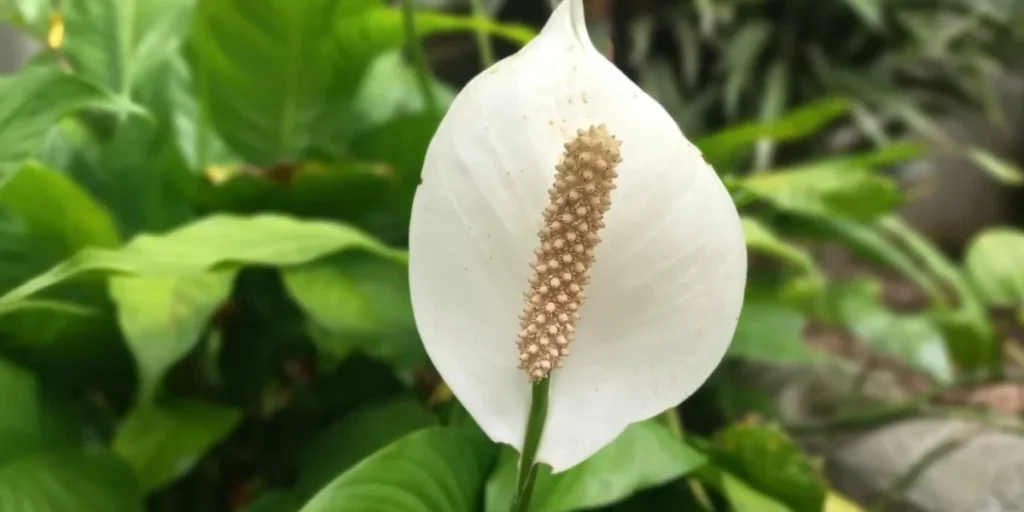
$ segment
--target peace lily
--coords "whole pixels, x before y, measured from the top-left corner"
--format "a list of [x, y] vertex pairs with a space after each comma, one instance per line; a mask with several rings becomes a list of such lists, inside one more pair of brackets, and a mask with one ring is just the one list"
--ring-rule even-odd
[[479, 74], [458, 94], [429, 146], [413, 209], [410, 233], [410, 281], [415, 318], [429, 357], [453, 392], [492, 440], [523, 449], [533, 383], [550, 378], [548, 413], [536, 458], [559, 472], [576, 465], [616, 438], [628, 425], [654, 416], [689, 397], [721, 362], [736, 327], [746, 279], [746, 252], [738, 214], [722, 182], [661, 106], [629, 80], [594, 48], [585, 25], [582, 0], [565, 0], [556, 9], [538, 36], [520, 51]]

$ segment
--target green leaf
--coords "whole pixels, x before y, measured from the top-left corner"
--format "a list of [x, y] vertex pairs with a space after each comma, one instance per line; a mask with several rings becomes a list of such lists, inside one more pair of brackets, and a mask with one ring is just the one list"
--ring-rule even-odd
[[[677, 438], [662, 424], [656, 420], [649, 420], [629, 426], [617, 439], [582, 463], [564, 472], [552, 475], [548, 466], [541, 466], [531, 504], [531, 512], [562, 512], [595, 508], [609, 505], [624, 499], [643, 489], [657, 486], [676, 479], [703, 465], [707, 459]], [[504, 512], [509, 510], [515, 490], [518, 459], [513, 450], [508, 450], [487, 485], [486, 511], [491, 512]]]
[[102, 85], [127, 102], [139, 85], [151, 80], [153, 71], [160, 68], [169, 58], [177, 53], [186, 33], [193, 0], [93, 0], [85, 2], [78, 1], [62, 4], [66, 35], [65, 43], [62, 47], [75, 72], [93, 83]]
[[792, 512], [794, 510], [752, 487], [740, 479], [728, 473], [723, 472], [720, 477], [722, 492], [735, 512]]
[[163, 376], [171, 366], [185, 356], [198, 342], [212, 314], [229, 296], [237, 269], [230, 268], [207, 272], [197, 269], [196, 274], [180, 276], [115, 276], [110, 281], [110, 295], [118, 307], [118, 320], [137, 364], [139, 384], [138, 403], [146, 405], [155, 397]]
[[59, 247], [64, 256], [70, 256], [82, 249], [89, 247], [115, 247], [120, 245], [120, 236], [108, 211], [68, 177], [34, 162], [29, 162], [13, 173], [6, 181], [0, 182], [0, 208], [28, 225], [33, 234], [44, 237], [54, 246]]
[[0, 21], [4, 21], [20, 27], [26, 27], [33, 34], [41, 37], [46, 31], [48, 16], [51, 11], [51, 4], [49, 0], [0, 0]]
[[751, 487], [781, 501], [797, 512], [821, 512], [826, 494], [825, 482], [820, 473], [794, 441], [778, 428], [747, 423], [738, 423], [718, 432], [714, 438], [711, 453], [715, 464], [740, 478]]
[[741, 26], [739, 30], [729, 38], [725, 53], [726, 79], [724, 89], [724, 102], [726, 114], [729, 118], [733, 118], [737, 113], [744, 88], [755, 69], [757, 60], [763, 52], [772, 33], [772, 25], [762, 21], [755, 21]]
[[108, 512], [143, 512], [143, 498], [130, 468], [117, 457], [108, 452], [63, 451], [59, 452], [41, 452], [0, 465], [0, 511], [43, 511]]
[[339, 256], [283, 270], [283, 279], [289, 293], [318, 326], [323, 328], [331, 336], [314, 339], [320, 350], [328, 354], [343, 355], [349, 347], [357, 347], [373, 356], [401, 367], [409, 367], [427, 363], [427, 358], [417, 335], [409, 297], [407, 269], [403, 265], [364, 254], [352, 254]]
[[730, 170], [735, 164], [735, 156], [742, 153], [760, 140], [771, 140], [782, 142], [795, 140], [813, 135], [848, 112], [849, 104], [844, 98], [829, 98], [810, 103], [795, 109], [771, 123], [765, 124], [759, 122], [743, 124], [733, 127], [696, 139], [694, 143], [702, 152], [706, 160], [720, 172]]
[[216, 405], [199, 402], [177, 401], [169, 403], [136, 408], [121, 424], [113, 441], [112, 449], [134, 468], [144, 490], [152, 491], [165, 486], [190, 471], [204, 454], [225, 437], [240, 423], [242, 417], [239, 411]]
[[798, 308], [784, 301], [773, 288], [751, 284], [746, 288], [743, 308], [728, 354], [732, 357], [736, 357], [758, 361], [789, 363], [811, 362], [818, 357], [803, 341], [803, 331], [807, 321], [806, 315]]
[[970, 159], [992, 176], [1004, 184], [1016, 186], [1024, 185], [1024, 171], [1020, 167], [989, 152], [976, 148], [971, 148], [967, 153]]
[[433, 428], [411, 434], [388, 446], [356, 465], [324, 488], [302, 508], [300, 512], [392, 512], [398, 510], [405, 512], [473, 512], [478, 510], [479, 494], [495, 458], [495, 447], [487, 440], [460, 430], [445, 428]]
[[1024, 304], [1024, 231], [1008, 228], [998, 228], [985, 231], [972, 241], [966, 252], [965, 259], [966, 270], [975, 288], [987, 304], [1005, 307], [1018, 307]]
[[199, 95], [213, 125], [232, 150], [251, 163], [262, 166], [299, 160], [310, 146], [315, 124], [325, 104], [328, 89], [339, 66], [330, 31], [339, 2], [328, 0], [268, 0], [254, 3], [243, 0], [203, 0], [196, 8], [190, 42], [191, 63], [194, 77], [202, 86]]
[[354, 412], [338, 422], [325, 428], [306, 450], [301, 476], [297, 488], [308, 498], [321, 488], [359, 462], [395, 441], [418, 430], [438, 426], [437, 418], [413, 399], [398, 399]]
[[851, 9], [872, 29], [881, 29], [883, 22], [883, 9], [881, 0], [843, 0]]
[[71, 427], [73, 423], [64, 410], [60, 408], [60, 403], [44, 390], [40, 381], [28, 371], [0, 358], [0, 396], [4, 397], [4, 414], [0, 416], [0, 467], [22, 455], [48, 449], [70, 448], [76, 445], [78, 436]]
[[881, 303], [882, 288], [879, 282], [867, 280], [856, 280], [834, 285], [828, 292], [828, 301], [835, 321], [846, 327], [859, 338], [881, 352], [895, 357], [916, 369], [924, 372], [937, 382], [948, 383], [954, 379], [954, 368], [941, 333], [925, 314], [902, 315], [892, 312]]
[[806, 249], [790, 244], [781, 238], [767, 226], [754, 218], [743, 216], [741, 220], [744, 235], [748, 249], [775, 257], [802, 271], [813, 278], [823, 278], [809, 253]]
[[781, 209], [802, 213], [840, 216], [849, 219], [866, 221], [890, 212], [900, 203], [901, 197], [898, 187], [892, 180], [869, 169], [851, 168], [843, 166], [824, 165], [820, 167], [808, 167], [792, 170], [783, 170], [757, 174], [743, 180], [744, 188]]
[[87, 273], [114, 274], [129, 274], [152, 277], [188, 277], [202, 271], [244, 265], [265, 265], [283, 267], [307, 263], [333, 253], [350, 250], [360, 250], [405, 263], [404, 253], [390, 249], [359, 231], [345, 225], [314, 221], [302, 221], [284, 216], [267, 214], [250, 217], [223, 215], [210, 216], [164, 235], [140, 235], [118, 250], [88, 249], [0, 297], [0, 314], [14, 307], [17, 303], [46, 288]]
[[43, 67], [28, 67], [16, 75], [0, 76], [0, 169], [28, 158], [40, 150], [47, 131], [61, 118], [76, 111], [93, 107], [109, 108], [113, 103], [109, 95], [99, 88], [79, 78], [55, 68]]

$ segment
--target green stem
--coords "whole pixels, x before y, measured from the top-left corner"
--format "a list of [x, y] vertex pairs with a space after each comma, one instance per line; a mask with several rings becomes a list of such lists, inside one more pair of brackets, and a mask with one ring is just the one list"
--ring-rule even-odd
[[430, 112], [439, 112], [438, 104], [429, 80], [430, 72], [427, 66], [425, 54], [417, 34], [415, 22], [415, 10], [412, 0], [402, 0], [404, 28], [409, 54], [416, 73], [417, 82], [425, 105]]
[[527, 512], [538, 472], [538, 465], [535, 461], [546, 419], [548, 406], [548, 397], [551, 377], [549, 377], [532, 386], [531, 405], [527, 425], [517, 481], [517, 490], [512, 509], [513, 512]]
[[491, 39], [484, 26], [488, 19], [488, 15], [483, 5], [483, 0], [472, 0], [470, 1], [475, 27], [476, 42], [480, 57], [482, 68], [487, 68], [494, 64], [495, 60], [494, 51]]

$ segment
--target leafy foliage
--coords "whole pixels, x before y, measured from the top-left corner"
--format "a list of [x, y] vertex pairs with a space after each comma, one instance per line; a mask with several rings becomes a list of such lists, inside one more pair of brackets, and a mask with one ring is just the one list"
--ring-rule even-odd
[[[0, 394], [7, 404], [0, 418], [0, 510], [103, 511], [179, 510], [268, 512], [508, 510], [515, 486], [516, 454], [487, 440], [432, 370], [413, 323], [404, 249], [412, 200], [426, 148], [457, 88], [408, 64], [404, 13], [382, 0], [105, 0], [66, 2], [0, 0], [0, 17], [48, 43], [30, 66], [0, 79]], [[751, 259], [750, 287], [723, 375], [707, 384], [713, 402], [678, 425], [676, 411], [632, 425], [591, 459], [561, 474], [541, 469], [533, 503], [537, 511], [696, 509], [709, 501], [739, 512], [828, 510], [838, 500], [814, 464], [776, 424], [721, 421], [751, 411], [728, 372], [741, 364], [815, 365], [832, 358], [806, 342], [809, 329], [828, 324], [939, 384], [953, 383], [960, 372], [995, 369], [1001, 364], [998, 339], [987, 308], [1024, 306], [1022, 234], [1012, 229], [993, 230], [975, 240], [962, 267], [892, 215], [903, 196], [884, 168], [919, 155], [920, 147], [889, 141], [891, 117], [920, 127], [928, 124], [902, 83], [916, 70], [955, 91], [947, 96], [984, 99], [984, 88], [966, 85], [998, 61], [990, 50], [1003, 40], [1004, 14], [996, 3], [943, 2], [934, 17], [898, 3], [859, 0], [830, 4], [788, 0], [773, 2], [691, 2], [672, 9], [683, 60], [670, 80], [653, 80], [657, 65], [647, 66], [640, 80], [667, 105], [725, 180], [740, 210]], [[876, 279], [832, 280], [817, 259], [816, 241], [834, 242], [902, 275], [926, 294], [927, 304], [914, 311], [893, 311]], [[421, 11], [414, 15], [418, 38], [477, 30], [520, 46], [532, 38], [535, 28], [449, 13]], [[873, 150], [837, 155], [817, 142], [850, 119], [878, 143]], [[967, 154], [1008, 183], [1021, 181], [1017, 168], [977, 149]], [[787, 12], [810, 8], [828, 23]], [[974, 13], [966, 25], [948, 18], [953, 13]], [[806, 41], [806, 52], [793, 50], [793, 33]], [[802, 148], [773, 157], [775, 146]]]

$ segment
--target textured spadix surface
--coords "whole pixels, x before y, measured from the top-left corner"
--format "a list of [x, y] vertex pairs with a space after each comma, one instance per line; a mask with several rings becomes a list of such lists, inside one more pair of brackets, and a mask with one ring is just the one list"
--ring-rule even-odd
[[530, 353], [524, 358], [518, 345], [524, 325], [524, 292], [529, 296], [540, 245], [557, 239], [541, 236], [559, 169], [579, 131], [599, 127], [615, 140], [620, 157], [599, 243], [595, 244], [571, 341], [571, 354], [556, 358], [561, 368], [551, 368], [549, 413], [537, 458], [560, 472], [584, 460], [612, 440], [628, 426], [680, 403], [702, 384], [724, 356], [739, 316], [746, 276], [746, 253], [737, 211], [720, 180], [663, 109], [595, 50], [586, 32], [581, 0], [568, 0], [557, 7], [541, 33], [521, 51], [480, 74], [460, 92], [440, 126], [428, 150], [414, 205], [410, 236], [410, 279], [415, 318], [429, 356], [455, 394], [492, 440], [522, 448], [530, 400], [530, 377], [520, 364], [540, 366]]

